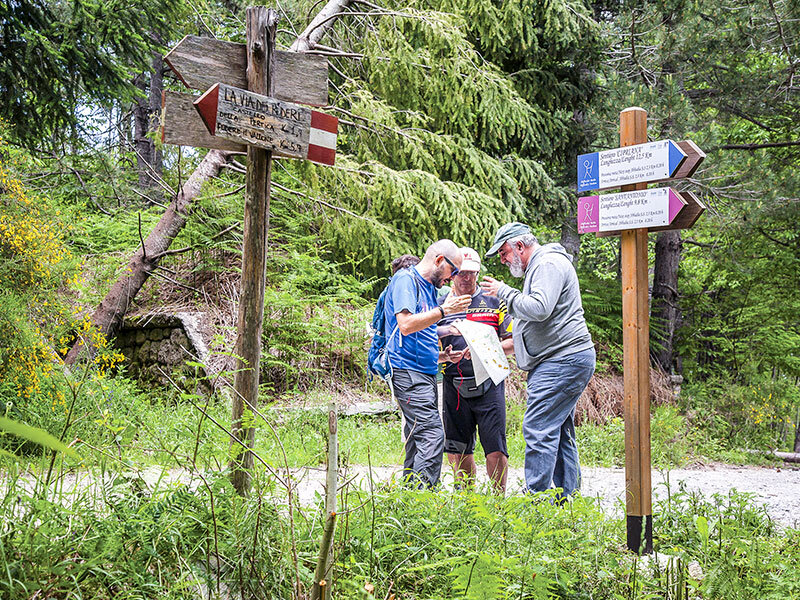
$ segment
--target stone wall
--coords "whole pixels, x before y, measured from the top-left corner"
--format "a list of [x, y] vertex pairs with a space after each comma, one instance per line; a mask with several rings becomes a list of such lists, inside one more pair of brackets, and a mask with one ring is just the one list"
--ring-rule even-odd
[[125, 357], [125, 364], [129, 375], [147, 385], [172, 386], [170, 379], [190, 391], [207, 391], [209, 386], [204, 381], [201, 390], [196, 389], [196, 379], [207, 375], [202, 368], [199, 373], [194, 366], [186, 365], [187, 361], [203, 363], [206, 359], [208, 353], [197, 325], [199, 319], [188, 313], [165, 314], [165, 313], [126, 318], [115, 342], [116, 346]]

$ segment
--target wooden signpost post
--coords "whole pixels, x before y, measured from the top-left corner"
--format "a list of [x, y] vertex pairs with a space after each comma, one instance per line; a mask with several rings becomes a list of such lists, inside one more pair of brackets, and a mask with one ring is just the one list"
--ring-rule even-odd
[[250, 486], [250, 470], [253, 464], [254, 427], [243, 425], [244, 410], [257, 408], [264, 296], [272, 153], [330, 164], [334, 164], [338, 119], [301, 105], [327, 105], [327, 60], [323, 57], [274, 50], [278, 16], [276, 10], [251, 6], [246, 13], [247, 44], [239, 44], [188, 35], [164, 57], [175, 73], [188, 87], [207, 91], [198, 99], [188, 95], [165, 92], [162, 98], [162, 141], [166, 143], [247, 152], [247, 164], [241, 292], [237, 322], [235, 389], [232, 411], [232, 445], [231, 478], [237, 493], [246, 494]]
[[687, 177], [694, 173], [706, 155], [690, 141], [676, 142], [669, 140], [647, 143], [647, 112], [633, 106], [620, 112], [620, 148], [578, 156], [577, 162], [578, 192], [621, 186], [621, 193], [580, 197], [578, 201], [578, 229], [580, 233], [595, 232], [600, 236], [619, 234], [621, 238], [625, 446], [627, 545], [632, 552], [652, 552], [652, 508], [651, 485], [649, 307], [647, 233], [651, 231], [688, 228], [693, 225], [705, 209], [693, 194], [686, 192], [678, 193], [670, 188], [646, 189], [649, 183]]

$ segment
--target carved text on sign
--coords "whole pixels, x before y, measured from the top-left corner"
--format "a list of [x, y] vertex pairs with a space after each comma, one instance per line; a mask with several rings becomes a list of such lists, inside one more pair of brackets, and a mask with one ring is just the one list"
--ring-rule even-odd
[[258, 95], [248, 91], [221, 84], [218, 87], [218, 102], [215, 135], [236, 141], [243, 141], [273, 151], [277, 154], [299, 158], [306, 158], [312, 113], [309, 108]]

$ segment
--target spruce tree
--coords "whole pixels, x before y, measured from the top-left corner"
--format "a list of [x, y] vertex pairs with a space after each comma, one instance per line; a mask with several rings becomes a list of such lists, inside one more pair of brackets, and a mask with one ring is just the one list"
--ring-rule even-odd
[[3, 118], [13, 125], [12, 134], [16, 140], [32, 147], [41, 144], [52, 147], [54, 140], [77, 131], [81, 123], [79, 108], [93, 102], [131, 104], [137, 92], [133, 80], [136, 73], [148, 69], [155, 46], [151, 37], [161, 35], [167, 40], [185, 10], [185, 4], [168, 0], [147, 0], [133, 3], [121, 1], [79, 0], [64, 2], [53, 0], [18, 0], [0, 3], [0, 110]]
[[421, 252], [432, 240], [448, 236], [461, 243], [485, 250], [496, 227], [508, 220], [553, 221], [574, 205], [572, 166], [585, 129], [575, 115], [585, 110], [593, 90], [591, 72], [598, 58], [597, 28], [581, 2], [476, 2], [445, 0], [438, 2], [391, 2], [356, 19], [342, 15], [323, 44], [351, 56], [339, 58], [332, 52], [331, 110], [341, 117], [336, 169], [299, 165], [308, 196], [326, 198], [345, 211], [333, 211], [317, 223], [321, 233], [341, 261], [358, 254], [365, 274], [384, 274], [386, 264], [399, 252]]

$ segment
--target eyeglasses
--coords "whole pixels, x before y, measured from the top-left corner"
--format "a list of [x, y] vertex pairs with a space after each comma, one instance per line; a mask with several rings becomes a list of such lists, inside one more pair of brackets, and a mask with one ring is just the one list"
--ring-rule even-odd
[[446, 257], [446, 256], [442, 255], [442, 257], [450, 266], [452, 270], [451, 271], [451, 277], [452, 277], [458, 274], [459, 270], [451, 260]]

